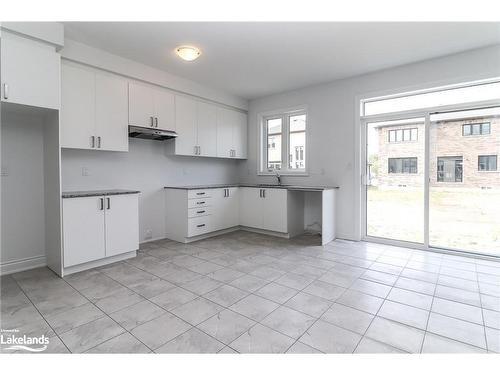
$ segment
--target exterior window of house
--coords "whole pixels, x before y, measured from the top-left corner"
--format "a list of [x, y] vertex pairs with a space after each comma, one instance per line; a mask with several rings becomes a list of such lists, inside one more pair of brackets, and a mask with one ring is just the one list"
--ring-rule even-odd
[[463, 156], [453, 156], [451, 157], [437, 157], [437, 182], [462, 182], [463, 170]]
[[389, 141], [390, 143], [399, 142], [404, 142], [417, 141], [418, 139], [418, 129], [416, 128], [409, 128], [407, 129], [403, 129], [389, 130]]
[[274, 173], [274, 170], [281, 170], [281, 173], [304, 173], [306, 169], [306, 113], [303, 109], [272, 115], [273, 116], [263, 117], [263, 124], [264, 142], [267, 138], [267, 149], [262, 154], [263, 159], [261, 165], [260, 173]]
[[462, 127], [462, 135], [464, 136], [485, 135], [490, 134], [490, 123], [488, 122], [489, 123], [484, 123], [464, 124]]
[[482, 155], [478, 156], [478, 170], [481, 171], [497, 171], [497, 155]]
[[388, 173], [400, 174], [404, 173], [405, 174], [413, 174], [417, 173], [417, 157], [410, 157], [406, 158], [388, 158]]

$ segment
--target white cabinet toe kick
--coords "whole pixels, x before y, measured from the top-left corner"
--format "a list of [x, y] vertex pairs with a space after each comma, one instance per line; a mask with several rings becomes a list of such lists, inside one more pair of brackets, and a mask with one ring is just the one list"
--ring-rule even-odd
[[206, 188], [199, 189], [176, 187], [165, 187], [166, 237], [179, 242], [187, 243], [240, 229], [286, 238], [291, 238], [301, 234], [307, 230], [311, 230], [311, 220], [319, 229], [315, 229], [322, 234], [322, 243], [325, 244], [335, 239], [335, 189], [320, 189], [305, 190], [281, 188], [234, 186]]

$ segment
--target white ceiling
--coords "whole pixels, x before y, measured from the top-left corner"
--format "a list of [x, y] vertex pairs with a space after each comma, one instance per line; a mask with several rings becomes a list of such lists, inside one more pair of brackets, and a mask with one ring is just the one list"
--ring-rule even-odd
[[[67, 37], [107, 51], [245, 98], [250, 99], [314, 84], [362, 74], [369, 72], [485, 46], [500, 43], [500, 23], [304, 23], [238, 23], [120, 22], [71, 22], [65, 23]], [[175, 46], [192, 43], [204, 52], [198, 60], [189, 63], [181, 60], [173, 53]]]

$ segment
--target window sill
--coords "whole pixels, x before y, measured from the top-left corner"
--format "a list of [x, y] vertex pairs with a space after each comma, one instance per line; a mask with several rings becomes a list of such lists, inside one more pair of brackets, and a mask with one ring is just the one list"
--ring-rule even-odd
[[[285, 176], [292, 177], [294, 176], [299, 177], [309, 177], [309, 173], [307, 172], [278, 172], [280, 176]], [[257, 175], [260, 176], [276, 176], [276, 173], [270, 172], [258, 172]]]

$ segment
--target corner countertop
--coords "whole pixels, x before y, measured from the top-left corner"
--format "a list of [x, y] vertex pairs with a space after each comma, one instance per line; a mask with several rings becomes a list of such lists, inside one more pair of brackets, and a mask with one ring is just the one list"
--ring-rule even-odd
[[112, 189], [110, 190], [100, 190], [78, 191], [74, 191], [62, 192], [62, 198], [75, 198], [82, 197], [103, 196], [119, 195], [130, 194], [137, 194], [141, 192], [137, 190], [117, 189]]
[[339, 187], [333, 186], [313, 186], [291, 185], [283, 184], [285, 185], [262, 184], [240, 183], [236, 183], [234, 184], [223, 184], [195, 185], [173, 186], [165, 186], [164, 189], [180, 189], [185, 190], [208, 189], [224, 188], [235, 187], [243, 187], [266, 188], [274, 188], [291, 190], [296, 191], [321, 191], [326, 190], [339, 189]]

